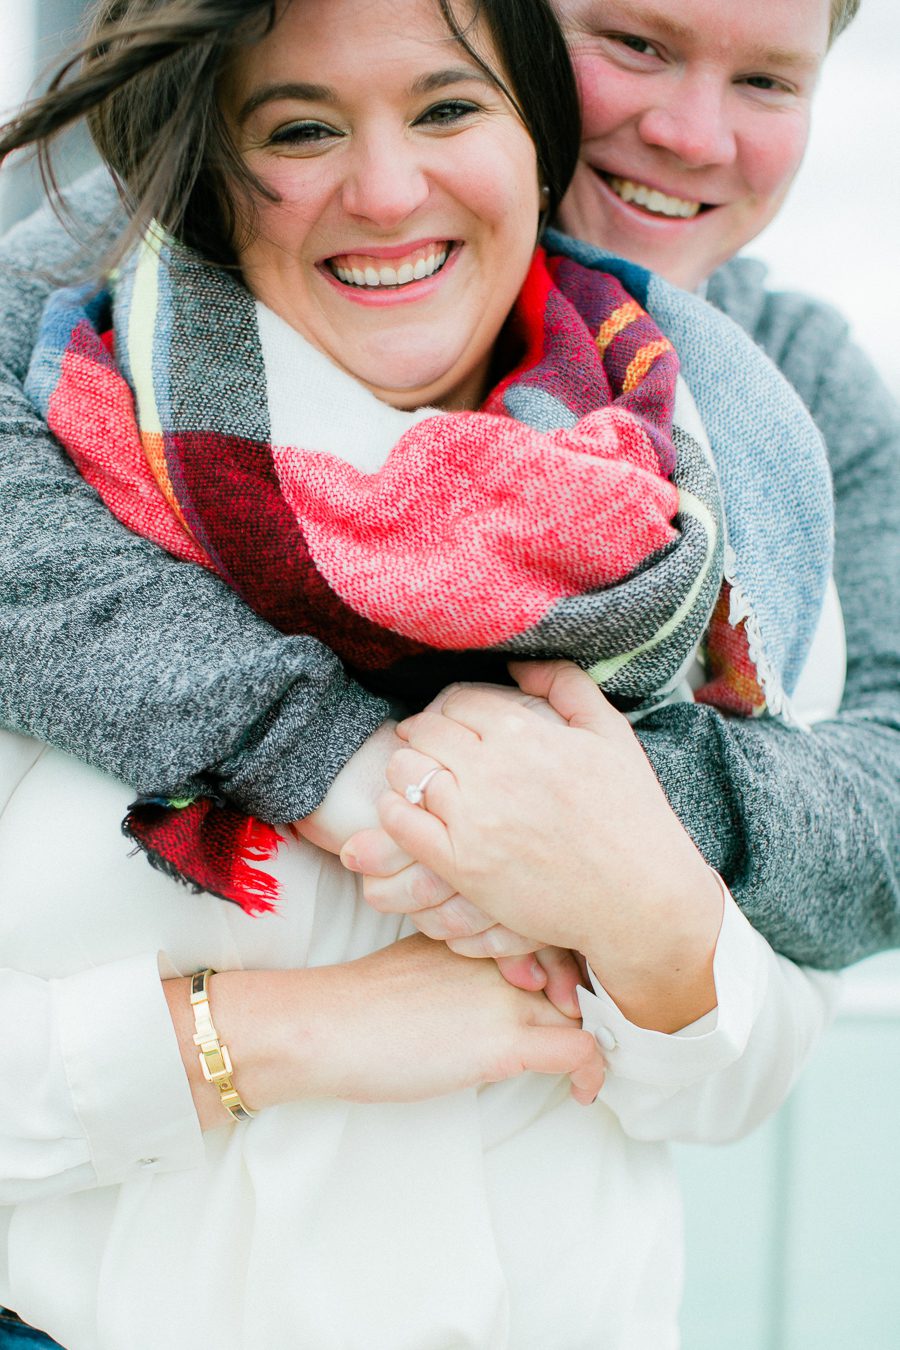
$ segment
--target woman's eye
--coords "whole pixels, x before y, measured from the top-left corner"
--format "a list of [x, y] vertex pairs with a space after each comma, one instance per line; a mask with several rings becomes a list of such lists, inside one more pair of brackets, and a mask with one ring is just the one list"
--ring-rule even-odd
[[278, 128], [269, 138], [269, 143], [274, 146], [287, 146], [316, 148], [331, 139], [339, 137], [342, 133], [324, 123], [313, 121], [299, 121]]
[[450, 100], [435, 105], [426, 110], [416, 121], [416, 125], [432, 125], [449, 127], [461, 122], [468, 116], [478, 111], [478, 105], [462, 100]]

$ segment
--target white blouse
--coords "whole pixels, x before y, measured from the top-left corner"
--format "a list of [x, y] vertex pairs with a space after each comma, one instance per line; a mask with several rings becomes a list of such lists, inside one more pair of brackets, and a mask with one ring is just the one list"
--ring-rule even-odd
[[[344, 962], [375, 950], [412, 930], [402, 918], [377, 914], [360, 897], [357, 878], [307, 843], [290, 840], [275, 861], [284, 896], [279, 914], [252, 919], [231, 904], [187, 893], [131, 852], [118, 827], [131, 794], [118, 783], [38, 743], [0, 731], [0, 1300], [71, 1350], [583, 1350], [675, 1350], [682, 1256], [680, 1202], [665, 1140], [732, 1140], [780, 1105], [831, 1013], [835, 980], [777, 957], [728, 898], [714, 962], [718, 1009], [674, 1036], [633, 1027], [599, 986], [582, 994], [583, 1021], [605, 1048], [610, 1069], [600, 1099], [587, 1109], [573, 1103], [566, 1080], [533, 1074], [415, 1104], [367, 1104], [314, 1099], [267, 1109], [250, 1122], [201, 1133], [159, 979], [200, 969], [289, 968]], [[336, 416], [336, 445], [355, 444], [366, 433], [365, 468], [377, 463], [398, 436], [397, 415], [351, 382], [340, 401], [327, 396], [324, 369], [320, 400], [273, 407], [273, 441], [330, 447], [321, 430], [325, 417]], [[288, 359], [293, 331], [264, 315], [261, 330], [268, 359]], [[290, 419], [309, 415], [314, 440]]]
[[0, 732], [0, 1082], [0, 1299], [72, 1350], [192, 1350], [214, 1344], [224, 1350], [571, 1350], [665, 1350], [675, 1346], [682, 1259], [678, 1194], [664, 1140], [731, 1140], [781, 1103], [832, 1010], [834, 979], [798, 968], [775, 954], [728, 900], [715, 960], [718, 1010], [671, 1037], [631, 1026], [601, 988], [583, 994], [584, 1021], [606, 1048], [610, 1071], [599, 1101], [587, 1109], [570, 1100], [567, 1082], [535, 1074], [409, 1106], [311, 1100], [265, 1110], [251, 1122], [201, 1134], [159, 978], [199, 969], [290, 967], [345, 961], [374, 950], [409, 930], [398, 917], [375, 914], [337, 861], [302, 842], [289, 842], [276, 860], [284, 897], [279, 915], [253, 919], [218, 899], [192, 896], [133, 855], [118, 829], [129, 792], [81, 763], [18, 736]]

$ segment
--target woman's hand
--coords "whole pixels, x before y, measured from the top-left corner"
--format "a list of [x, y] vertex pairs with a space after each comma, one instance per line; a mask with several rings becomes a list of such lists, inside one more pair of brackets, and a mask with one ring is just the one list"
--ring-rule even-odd
[[555, 948], [547, 948], [496, 923], [493, 918], [455, 892], [454, 887], [422, 864], [410, 863], [409, 857], [381, 827], [355, 834], [340, 856], [348, 869], [363, 873], [363, 894], [370, 905], [380, 912], [406, 914], [426, 936], [443, 941], [460, 955], [494, 958], [505, 979], [517, 988], [530, 991], [542, 990], [557, 1009], [571, 1017], [580, 1017], [576, 991], [584, 976], [573, 953]]
[[[511, 666], [526, 696], [545, 697], [568, 725], [556, 727], [527, 706], [511, 707], [508, 697], [489, 690], [460, 688], [449, 694], [439, 713], [428, 709], [398, 728], [409, 748], [393, 756], [387, 775], [393, 789], [379, 804], [382, 823], [395, 842], [505, 928], [533, 935], [541, 944], [574, 948], [584, 954], [608, 991], [631, 1020], [658, 1030], [676, 1030], [715, 1006], [712, 962], [724, 902], [718, 884], [672, 811], [626, 719], [614, 710], [586, 674], [567, 662], [541, 662]], [[437, 763], [446, 769], [427, 785], [427, 810], [409, 805], [401, 793]]]
[[[390, 878], [391, 895], [396, 902], [383, 905], [385, 911], [409, 913], [422, 933], [437, 939], [460, 939], [461, 943], [475, 935], [483, 935], [488, 947], [474, 954], [521, 958], [535, 951], [538, 944], [506, 930], [457, 894], [440, 878], [397, 848], [378, 827], [374, 832], [389, 845], [389, 873], [382, 868], [378, 881]], [[295, 833], [328, 852], [339, 853], [350, 835], [378, 824], [376, 804], [385, 789], [387, 767], [394, 752], [404, 744], [396, 736], [396, 723], [388, 720], [367, 739], [338, 774], [322, 803], [312, 814], [294, 823]], [[573, 961], [551, 953], [538, 959], [516, 959], [501, 963], [509, 982], [524, 990], [544, 989], [553, 1002], [569, 1015], [577, 1015], [577, 970]], [[379, 909], [375, 879], [367, 898]], [[450, 690], [443, 691], [431, 706], [438, 709]]]
[[[235, 1083], [250, 1109], [306, 1098], [338, 1098], [362, 1102], [419, 1100], [515, 1076], [527, 1070], [571, 1077], [573, 1095], [580, 1103], [592, 1102], [603, 1083], [604, 1062], [593, 1036], [553, 1007], [542, 993], [527, 993], [509, 986], [492, 962], [468, 961], [418, 933], [354, 962], [299, 971], [241, 971], [217, 973], [209, 983], [212, 1014], [222, 1042], [228, 1045], [235, 1067]], [[207, 1129], [225, 1123], [217, 1092], [200, 1075], [185, 979], [164, 984], [201, 1122]]]

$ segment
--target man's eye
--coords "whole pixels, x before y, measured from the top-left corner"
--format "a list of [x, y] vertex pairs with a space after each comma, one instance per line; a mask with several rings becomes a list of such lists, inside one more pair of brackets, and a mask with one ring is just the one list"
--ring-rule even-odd
[[792, 92], [790, 87], [783, 81], [767, 75], [753, 75], [744, 78], [743, 83], [749, 87], [765, 92], [786, 93]]
[[326, 124], [314, 121], [299, 121], [279, 128], [269, 137], [270, 144], [277, 146], [315, 147], [342, 134]]
[[615, 34], [611, 36], [613, 41], [625, 46], [640, 55], [657, 55], [656, 48], [647, 40], [637, 35], [625, 34]]
[[452, 126], [462, 121], [470, 115], [478, 111], [477, 105], [463, 100], [448, 100], [432, 106], [423, 113], [417, 120], [416, 125]]

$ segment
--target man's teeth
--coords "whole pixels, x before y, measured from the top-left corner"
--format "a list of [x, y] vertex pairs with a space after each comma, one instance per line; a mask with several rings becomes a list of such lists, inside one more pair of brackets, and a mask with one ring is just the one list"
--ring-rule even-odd
[[382, 265], [376, 259], [362, 255], [340, 255], [329, 260], [329, 268], [343, 283], [367, 288], [403, 286], [426, 278], [436, 273], [445, 264], [450, 246], [444, 245], [425, 251], [420, 251], [401, 260], [397, 260], [397, 265]]
[[673, 197], [639, 183], [610, 175], [605, 178], [615, 193], [626, 202], [632, 202], [650, 212], [670, 217], [693, 218], [699, 212], [701, 203]]

